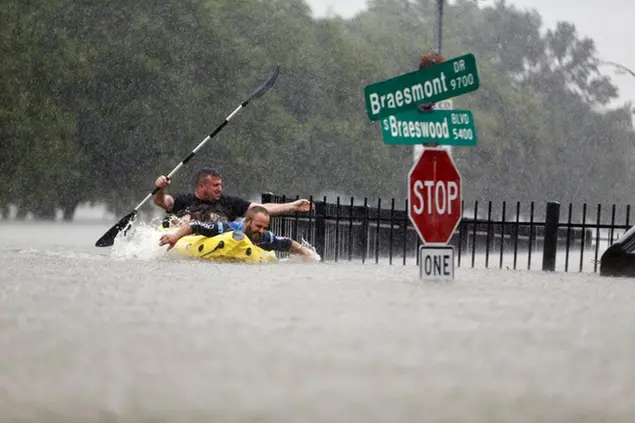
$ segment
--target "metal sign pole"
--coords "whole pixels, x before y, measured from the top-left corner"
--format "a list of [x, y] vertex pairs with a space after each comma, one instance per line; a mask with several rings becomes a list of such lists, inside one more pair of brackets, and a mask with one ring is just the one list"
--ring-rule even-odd
[[443, 12], [444, 0], [437, 0], [437, 32], [436, 36], [437, 46], [437, 52], [440, 56], [442, 52], [442, 32]]

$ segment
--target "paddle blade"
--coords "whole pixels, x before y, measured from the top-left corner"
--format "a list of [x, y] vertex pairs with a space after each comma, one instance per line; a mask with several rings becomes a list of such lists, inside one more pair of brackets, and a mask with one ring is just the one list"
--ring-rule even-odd
[[276, 67], [272, 74], [268, 78], [266, 81], [251, 94], [246, 102], [248, 102], [254, 99], [258, 98], [262, 96], [273, 87], [279, 73], [279, 67], [277, 64]]
[[136, 216], [137, 212], [135, 209], [134, 211], [124, 217], [117, 223], [112, 227], [96, 242], [95, 246], [100, 247], [105, 247], [112, 246], [117, 235], [128, 226], [131, 221]]

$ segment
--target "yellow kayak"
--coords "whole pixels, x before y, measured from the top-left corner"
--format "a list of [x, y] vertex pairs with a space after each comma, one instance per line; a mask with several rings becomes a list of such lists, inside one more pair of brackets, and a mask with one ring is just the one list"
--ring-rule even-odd
[[189, 235], [182, 238], [176, 243], [172, 250], [181, 255], [189, 257], [217, 262], [238, 262], [254, 264], [255, 263], [269, 263], [278, 261], [276, 254], [272, 251], [267, 251], [253, 244], [243, 232], [236, 231], [232, 231], [212, 237], [207, 237], [200, 235]]

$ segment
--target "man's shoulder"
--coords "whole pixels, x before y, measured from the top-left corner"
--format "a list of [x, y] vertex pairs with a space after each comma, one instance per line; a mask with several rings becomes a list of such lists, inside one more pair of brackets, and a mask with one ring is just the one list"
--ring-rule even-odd
[[243, 231], [244, 229], [244, 221], [240, 220], [242, 221], [230, 221], [225, 223], [231, 230], [238, 231]]
[[177, 214], [188, 208], [192, 206], [195, 201], [195, 196], [191, 193], [177, 193], [173, 195], [173, 200], [174, 202], [171, 208], [168, 212], [175, 213]]
[[184, 192], [182, 193], [177, 193], [173, 195], [173, 197], [176, 201], [177, 199], [183, 202], [190, 202], [198, 199], [191, 193]]

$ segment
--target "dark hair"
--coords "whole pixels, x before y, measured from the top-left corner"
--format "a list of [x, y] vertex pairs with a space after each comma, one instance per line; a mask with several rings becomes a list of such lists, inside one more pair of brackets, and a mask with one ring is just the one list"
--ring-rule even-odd
[[199, 169], [195, 175], [194, 182], [195, 186], [199, 184], [202, 180], [203, 179], [209, 176], [215, 177], [217, 178], [221, 178], [220, 174], [215, 170], [216, 169], [205, 167], [207, 168], [203, 168]]

